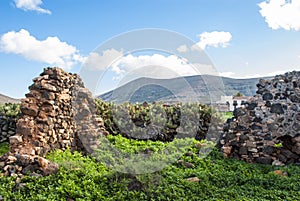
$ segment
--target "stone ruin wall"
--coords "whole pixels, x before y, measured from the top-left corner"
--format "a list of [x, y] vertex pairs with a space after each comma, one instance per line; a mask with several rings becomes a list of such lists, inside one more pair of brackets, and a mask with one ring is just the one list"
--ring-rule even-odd
[[[58, 172], [59, 165], [45, 159], [46, 152], [56, 149], [62, 149], [81, 150], [86, 153], [93, 154], [93, 150], [99, 146], [97, 138], [106, 132], [102, 120], [96, 117], [96, 107], [92, 95], [84, 86], [78, 75], [64, 72], [61, 68], [45, 68], [43, 73], [33, 80], [34, 84], [29, 87], [30, 91], [22, 101], [21, 108], [21, 115], [17, 123], [17, 134], [10, 137], [10, 152], [0, 158], [0, 167], [7, 176], [21, 176], [28, 172], [32, 174], [39, 172], [44, 176]], [[257, 93], [244, 107], [237, 109], [234, 113], [235, 117], [226, 123], [220, 143], [221, 149], [225, 156], [241, 159], [250, 162], [279, 165], [293, 163], [300, 163], [300, 72], [293, 72], [275, 77], [272, 81], [260, 80]], [[280, 142], [282, 147], [278, 146]]]
[[234, 113], [234, 117], [226, 122], [224, 129], [224, 133], [220, 142], [222, 151], [226, 157], [231, 157], [244, 160], [245, 161], [266, 164], [280, 165], [294, 163], [300, 163], [300, 72], [293, 71], [282, 75], [278, 75], [270, 81], [261, 79], [257, 85], [258, 89], [255, 96], [241, 108], [237, 108]]
[[64, 72], [61, 68], [45, 68], [38, 78], [33, 79], [33, 83], [29, 88], [30, 91], [22, 101], [21, 106], [21, 115], [17, 123], [16, 135], [10, 137], [9, 141], [10, 145], [10, 152], [0, 158], [0, 168], [4, 170], [4, 175], [16, 175], [20, 176], [27, 172], [35, 172], [38, 170], [44, 175], [55, 173], [58, 169], [58, 165], [49, 161], [44, 158], [47, 152], [56, 149], [61, 149], [82, 150], [83, 152], [93, 154], [93, 150], [99, 146], [97, 139], [105, 130], [101, 119], [96, 117], [96, 106], [93, 98], [91, 92], [85, 88], [82, 81], [78, 75]]

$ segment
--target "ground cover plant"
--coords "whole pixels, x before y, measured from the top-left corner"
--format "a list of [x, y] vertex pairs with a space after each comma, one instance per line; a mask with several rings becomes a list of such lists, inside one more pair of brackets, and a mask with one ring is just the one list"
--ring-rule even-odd
[[5, 142], [6, 143], [0, 143], [0, 156], [1, 156], [9, 151], [9, 144]]
[[[139, 175], [121, 173], [109, 168], [101, 162], [97, 162], [95, 158], [88, 156], [83, 156], [78, 152], [63, 151], [57, 150], [48, 154], [47, 158], [60, 164], [60, 169], [57, 174], [45, 177], [35, 177], [35, 175], [27, 176], [19, 180], [13, 177], [6, 177], [0, 176], [0, 195], [7, 200], [110, 200], [297, 200], [300, 196], [300, 167], [296, 165], [292, 165], [280, 167], [265, 165], [250, 164], [232, 159], [226, 159], [222, 157], [218, 150], [214, 149], [206, 158], [199, 157], [199, 152], [201, 145], [207, 142], [194, 140], [183, 156], [182, 156], [174, 163], [155, 173]], [[126, 139], [120, 135], [108, 137], [111, 143], [120, 149], [127, 152], [138, 152], [148, 149], [155, 151], [165, 146], [163, 142], [142, 141]], [[200, 180], [193, 183], [187, 179], [196, 177]]]
[[[97, 157], [84, 156], [79, 152], [75, 152], [56, 150], [47, 154], [46, 158], [59, 164], [60, 168], [58, 174], [42, 177], [37, 174], [30, 174], [21, 179], [14, 177], [6, 177], [0, 174], [0, 200], [109, 200], [299, 200], [300, 194], [300, 165], [276, 166], [252, 164], [232, 159], [224, 158], [211, 142], [204, 140], [199, 140], [191, 138], [185, 138], [186, 146], [180, 147], [180, 154], [178, 154], [178, 143], [182, 143], [183, 139], [175, 139], [171, 142], [129, 139], [115, 132], [115, 135], [108, 135], [105, 139], [108, 146], [99, 147]], [[118, 164], [127, 164], [126, 157], [114, 158], [114, 153], [109, 151], [110, 146], [116, 148], [124, 155], [146, 153], [153, 156], [150, 161], [175, 159], [172, 163], [157, 171], [145, 174], [137, 174], [134, 163], [129, 167], [131, 171], [124, 173], [118, 171]], [[8, 152], [8, 143], [0, 143], [0, 156]], [[132, 107], [133, 116], [145, 116], [142, 111], [139, 115], [135, 113], [140, 109]], [[223, 118], [230, 117], [233, 113], [226, 113]], [[13, 111], [19, 111], [19, 107], [13, 107]], [[163, 154], [165, 149], [169, 150], [168, 154]], [[104, 110], [107, 105], [103, 107], [103, 112], [110, 110]]]

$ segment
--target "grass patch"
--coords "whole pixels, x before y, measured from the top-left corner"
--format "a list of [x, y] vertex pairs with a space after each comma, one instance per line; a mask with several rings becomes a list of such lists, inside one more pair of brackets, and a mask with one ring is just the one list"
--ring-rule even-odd
[[8, 152], [9, 150], [9, 144], [5, 142], [6, 143], [0, 143], [0, 156], [1, 156]]
[[[40, 178], [31, 177], [27, 176], [21, 180], [22, 185], [16, 184], [15, 178], [0, 177], [0, 194], [6, 200], [65, 200], [69, 198], [76, 200], [298, 200], [300, 196], [300, 167], [295, 165], [291, 165], [284, 167], [277, 167], [266, 165], [249, 164], [244, 162], [231, 159], [224, 159], [218, 151], [214, 149], [206, 158], [199, 158], [199, 145], [205, 142], [193, 141], [184, 155], [178, 159], [194, 165], [190, 168], [176, 162], [160, 171], [151, 174], [137, 175], [120, 173], [108, 168], [101, 161], [97, 162], [95, 158], [87, 156], [82, 156], [80, 152], [71, 153], [68, 151], [63, 152], [58, 150], [47, 155], [47, 158], [60, 164], [61, 168], [57, 174], [46, 177]], [[155, 153], [164, 148], [167, 144], [160, 142], [128, 140], [120, 136], [110, 136], [109, 140], [112, 144], [125, 152], [134, 153], [138, 153], [146, 149], [151, 149]], [[281, 177], [272, 172], [278, 169], [288, 172], [288, 177]], [[195, 183], [185, 180], [191, 177], [197, 177], [201, 180]]]

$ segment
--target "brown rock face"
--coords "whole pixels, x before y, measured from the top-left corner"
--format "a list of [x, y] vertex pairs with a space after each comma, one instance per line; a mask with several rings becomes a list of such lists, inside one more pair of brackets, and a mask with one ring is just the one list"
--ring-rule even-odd
[[98, 146], [99, 138], [102, 134], [104, 129], [99, 127], [99, 120], [96, 116], [96, 106], [91, 93], [85, 88], [79, 76], [75, 74], [68, 73], [59, 68], [45, 68], [43, 73], [32, 81], [34, 82], [29, 88], [30, 91], [22, 101], [21, 106], [21, 115], [17, 123], [17, 135], [10, 137], [10, 152], [0, 160], [5, 163], [1, 165], [5, 168], [5, 175], [18, 174], [22, 175], [27, 172], [41, 171], [43, 175], [48, 175], [57, 172], [59, 166], [43, 158], [50, 151], [56, 149], [61, 149], [82, 150], [83, 152], [92, 154], [94, 149]]
[[279, 164], [300, 163], [300, 97], [300, 72], [293, 71], [282, 75], [275, 76], [273, 80], [260, 80], [256, 87], [258, 87], [257, 94], [242, 108], [237, 108], [234, 112], [234, 118], [228, 120], [224, 128], [226, 128], [221, 140], [221, 149], [225, 156], [237, 158], [250, 162], [254, 162], [266, 164]]

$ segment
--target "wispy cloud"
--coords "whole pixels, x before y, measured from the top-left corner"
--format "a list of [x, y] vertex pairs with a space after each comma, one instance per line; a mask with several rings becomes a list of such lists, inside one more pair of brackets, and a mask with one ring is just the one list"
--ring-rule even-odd
[[300, 1], [298, 0], [267, 0], [269, 1], [264, 1], [258, 4], [258, 5], [261, 9], [260, 8], [260, 13], [267, 23], [269, 27], [275, 30], [281, 28], [285, 29], [286, 30], [291, 30], [293, 29], [297, 31], [300, 29]]
[[5, 33], [1, 36], [0, 41], [0, 51], [7, 53], [17, 54], [22, 56], [27, 59], [30, 60], [47, 63], [47, 64], [60, 66], [60, 67], [69, 69], [76, 64], [83, 61], [84, 59], [78, 52], [78, 50], [73, 46], [61, 41], [58, 37], [48, 37], [44, 40], [39, 40], [30, 34], [27, 30], [22, 29], [18, 32], [13, 31]]
[[177, 50], [178, 52], [183, 53], [187, 52], [189, 49], [187, 46], [188, 45], [182, 45], [178, 47]]
[[43, 3], [42, 0], [14, 0], [14, 2], [17, 8], [27, 11], [36, 11], [40, 13], [49, 14], [51, 14], [51, 11], [40, 7], [41, 4]]

